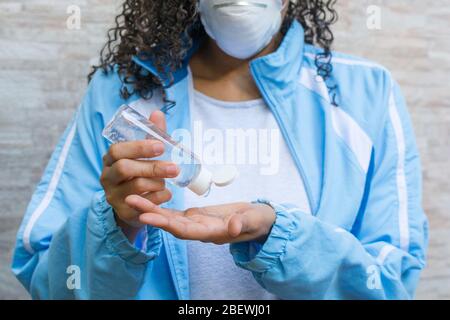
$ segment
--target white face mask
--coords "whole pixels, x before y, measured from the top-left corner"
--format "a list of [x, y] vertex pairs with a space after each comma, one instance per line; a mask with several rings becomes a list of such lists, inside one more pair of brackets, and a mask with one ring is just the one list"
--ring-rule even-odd
[[217, 45], [227, 54], [239, 59], [247, 59], [255, 55], [265, 48], [270, 42], [276, 33], [280, 30], [282, 19], [281, 13], [284, 7], [281, 0], [261, 0], [241, 1], [219, 0], [199, 0], [199, 8], [201, 20], [204, 27], [209, 36], [216, 41]]

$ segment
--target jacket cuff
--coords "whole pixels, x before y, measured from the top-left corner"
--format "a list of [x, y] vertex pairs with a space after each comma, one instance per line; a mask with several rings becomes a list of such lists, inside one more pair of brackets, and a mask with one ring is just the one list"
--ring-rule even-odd
[[130, 242], [116, 222], [112, 208], [106, 200], [104, 190], [96, 193], [92, 204], [93, 220], [90, 226], [87, 226], [99, 237], [101, 237], [110, 253], [119, 257], [128, 262], [135, 264], [144, 264], [158, 256], [162, 245], [162, 237], [160, 229], [149, 226], [146, 227], [145, 246], [144, 244], [142, 250], [138, 248]]
[[268, 237], [263, 245], [253, 241], [230, 244], [230, 251], [236, 264], [240, 267], [253, 272], [260, 273], [266, 272], [270, 269], [282, 258], [285, 253], [287, 244], [291, 236], [292, 232], [298, 228], [300, 211], [265, 200], [260, 199], [255, 202], [269, 205], [275, 210], [276, 216], [276, 220]]

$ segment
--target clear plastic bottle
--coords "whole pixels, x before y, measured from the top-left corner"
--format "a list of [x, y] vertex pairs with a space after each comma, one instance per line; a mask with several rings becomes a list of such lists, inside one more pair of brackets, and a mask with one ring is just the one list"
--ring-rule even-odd
[[128, 141], [133, 141], [149, 139], [155, 139], [164, 143], [165, 147], [164, 154], [154, 159], [162, 160], [172, 162], [178, 165], [180, 172], [178, 176], [167, 180], [180, 187], [187, 187], [192, 191], [199, 195], [204, 195], [208, 193], [212, 184], [213, 183], [219, 186], [225, 186], [231, 183], [234, 179], [237, 173], [235, 167], [224, 168], [221, 172], [214, 176], [198, 159], [193, 153], [178, 142], [174, 141], [170, 136], [158, 128], [158, 127], [128, 105], [123, 105], [103, 131], [103, 136], [111, 142], [116, 143]]

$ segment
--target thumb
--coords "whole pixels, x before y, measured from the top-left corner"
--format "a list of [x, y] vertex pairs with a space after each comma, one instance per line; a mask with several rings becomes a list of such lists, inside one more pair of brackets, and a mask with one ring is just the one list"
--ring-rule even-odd
[[228, 223], [228, 233], [232, 238], [236, 238], [245, 233], [249, 231], [249, 220], [247, 215], [243, 214], [234, 214], [230, 219]]
[[165, 114], [162, 112], [158, 110], [159, 111], [154, 111], [150, 116], [149, 120], [153, 123], [160, 129], [165, 132], [167, 128], [166, 123]]

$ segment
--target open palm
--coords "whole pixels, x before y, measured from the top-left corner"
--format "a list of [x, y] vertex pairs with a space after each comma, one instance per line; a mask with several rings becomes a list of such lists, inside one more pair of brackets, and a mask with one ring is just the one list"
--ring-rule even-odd
[[197, 240], [205, 242], [210, 242], [218, 244], [238, 242], [253, 240], [264, 240], [267, 236], [275, 220], [275, 214], [270, 206], [242, 202], [229, 204], [197, 208], [193, 208], [183, 211], [162, 208], [154, 204], [148, 200], [137, 195], [133, 195], [126, 198], [127, 204], [142, 213], [139, 217], [141, 223], [160, 228], [172, 234], [177, 238], [189, 240]]

